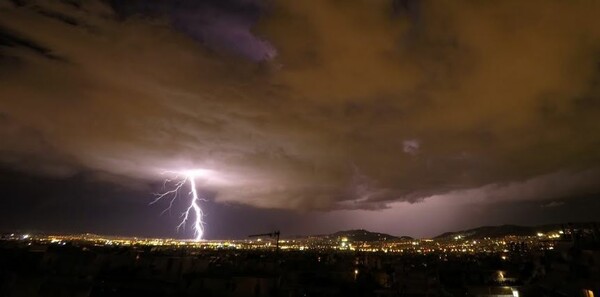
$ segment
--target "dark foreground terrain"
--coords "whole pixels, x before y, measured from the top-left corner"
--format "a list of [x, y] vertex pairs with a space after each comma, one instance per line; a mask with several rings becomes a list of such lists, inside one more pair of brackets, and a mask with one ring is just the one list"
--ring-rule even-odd
[[511, 248], [501, 253], [453, 253], [405, 254], [379, 252], [325, 251], [228, 250], [205, 250], [165, 246], [137, 246], [121, 247], [73, 242], [54, 244], [20, 240], [0, 240], [0, 296], [279, 296], [541, 296], [578, 296], [587, 297], [600, 295], [599, 274], [600, 252], [595, 242], [557, 241], [552, 250], [535, 250], [518, 243], [507, 245]]

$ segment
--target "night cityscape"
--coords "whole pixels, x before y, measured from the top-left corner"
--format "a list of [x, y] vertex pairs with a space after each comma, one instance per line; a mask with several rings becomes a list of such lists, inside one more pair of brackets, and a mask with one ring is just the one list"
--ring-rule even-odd
[[181, 296], [290, 297], [337, 296], [600, 297], [600, 1], [507, 0], [0, 0], [0, 297], [55, 296]]
[[[600, 225], [596, 223], [539, 226], [538, 230], [560, 229], [544, 233], [499, 236], [503, 231], [514, 230], [517, 226], [489, 227], [442, 235], [434, 239], [401, 238], [362, 230], [351, 230], [333, 234], [281, 240], [278, 232], [267, 233], [244, 240], [186, 240], [116, 237], [89, 234], [61, 235], [4, 234], [0, 242], [0, 262], [3, 268], [3, 293], [7, 296], [184, 296], [511, 296], [592, 296], [597, 288], [599, 273]], [[496, 232], [494, 237], [485, 236]]]

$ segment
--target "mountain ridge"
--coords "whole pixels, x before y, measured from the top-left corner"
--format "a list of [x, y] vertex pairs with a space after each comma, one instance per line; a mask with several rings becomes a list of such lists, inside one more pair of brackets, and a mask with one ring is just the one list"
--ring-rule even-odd
[[483, 226], [465, 230], [445, 232], [432, 238], [437, 240], [450, 239], [454, 238], [456, 236], [460, 236], [465, 239], [480, 239], [485, 237], [494, 238], [513, 235], [516, 236], [533, 236], [539, 233], [545, 233], [553, 231], [560, 231], [565, 227], [578, 228], [595, 226], [598, 226], [598, 222], [580, 222], [576, 223], [550, 224], [529, 226], [508, 224], [493, 226]]

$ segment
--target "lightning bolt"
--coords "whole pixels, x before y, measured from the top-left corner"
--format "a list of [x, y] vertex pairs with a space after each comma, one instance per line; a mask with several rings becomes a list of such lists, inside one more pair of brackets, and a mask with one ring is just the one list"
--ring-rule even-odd
[[[204, 214], [200, 206], [200, 201], [207, 201], [199, 197], [196, 187], [196, 178], [204, 171], [196, 170], [189, 170], [191, 171], [177, 172], [165, 172], [174, 176], [174, 177], [165, 179], [163, 186], [164, 193], [155, 193], [156, 198], [150, 203], [150, 205], [154, 204], [164, 199], [170, 199], [169, 205], [161, 214], [161, 215], [168, 211], [170, 213], [174, 203], [185, 185], [189, 182], [190, 190], [187, 195], [190, 200], [189, 205], [181, 215], [181, 221], [177, 226], [177, 231], [185, 227], [188, 222], [193, 219], [194, 240], [198, 241], [201, 240], [204, 234], [204, 225], [203, 218]], [[173, 186], [168, 190], [164, 190], [169, 186]]]

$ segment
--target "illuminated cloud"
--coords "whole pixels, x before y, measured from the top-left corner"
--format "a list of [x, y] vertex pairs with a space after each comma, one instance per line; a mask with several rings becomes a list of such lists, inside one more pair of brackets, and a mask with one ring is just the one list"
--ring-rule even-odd
[[404, 141], [403, 142], [403, 151], [406, 153], [414, 155], [418, 153], [420, 146], [420, 142], [417, 140], [406, 140]]
[[217, 192], [215, 200], [268, 208], [307, 209], [382, 209], [396, 202], [418, 202], [435, 196], [454, 201], [459, 193], [490, 203], [499, 200], [544, 200], [553, 195], [534, 181], [560, 175], [548, 187], [562, 184], [560, 199], [567, 199], [584, 187], [586, 193], [599, 192], [600, 185], [588, 181], [598, 179], [600, 131], [599, 69], [600, 29], [600, 4], [591, 2], [510, 1], [481, 3], [466, 1], [278, 1], [261, 3], [250, 1], [208, 1], [198, 5], [191, 1], [158, 1], [148, 4], [138, 1], [112, 6], [103, 1], [38, 1], [1, 2], [0, 20], [0, 161], [6, 166], [33, 173], [63, 176], [89, 171], [150, 181], [159, 180], [161, 171], [201, 168], [219, 173], [219, 177], [205, 183], [206, 190]]
[[565, 203], [562, 201], [551, 201], [551, 202], [544, 204], [540, 207], [545, 208], [559, 207], [564, 205]]

